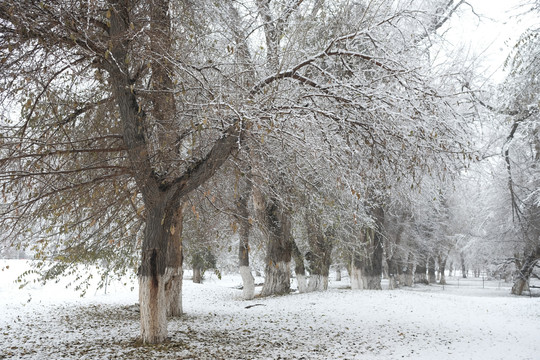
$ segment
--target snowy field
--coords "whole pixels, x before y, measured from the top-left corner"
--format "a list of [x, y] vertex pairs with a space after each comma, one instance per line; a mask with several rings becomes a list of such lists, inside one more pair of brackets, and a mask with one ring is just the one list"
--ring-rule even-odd
[[111, 283], [106, 291], [91, 289], [83, 299], [71, 289], [65, 289], [66, 280], [45, 285], [31, 284], [21, 290], [13, 281], [28, 265], [24, 260], [0, 260], [0, 359], [404, 359], [540, 359], [540, 297], [516, 297], [509, 295], [508, 288], [487, 288], [423, 286], [406, 290], [382, 291], [353, 291], [345, 289], [346, 281], [331, 283], [331, 289], [323, 293], [298, 294], [247, 301], [239, 300], [240, 291], [234, 288], [241, 283], [239, 277], [229, 276], [220, 281], [213, 276], [202, 286], [186, 280], [184, 288], [184, 317], [169, 321], [170, 342], [156, 346], [141, 346], [137, 341], [139, 326], [136, 308], [137, 290], [129, 290], [133, 284]]

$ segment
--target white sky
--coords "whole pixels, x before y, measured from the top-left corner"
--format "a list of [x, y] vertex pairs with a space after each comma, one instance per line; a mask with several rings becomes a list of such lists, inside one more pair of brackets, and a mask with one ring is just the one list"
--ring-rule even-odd
[[521, 6], [528, 0], [469, 0], [468, 2], [474, 9], [475, 15], [469, 6], [463, 4], [458, 14], [454, 15], [448, 31], [448, 39], [456, 46], [463, 45], [465, 50], [469, 51], [473, 54], [485, 56], [484, 63], [487, 69], [485, 76], [493, 75], [492, 80], [498, 82], [504, 79], [503, 65], [505, 60], [521, 33], [534, 23], [538, 24], [538, 17], [531, 14], [523, 15], [529, 7]]

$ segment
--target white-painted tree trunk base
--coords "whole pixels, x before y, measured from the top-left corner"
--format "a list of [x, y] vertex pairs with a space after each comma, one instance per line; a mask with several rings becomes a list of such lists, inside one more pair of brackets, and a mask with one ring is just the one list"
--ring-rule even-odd
[[161, 343], [166, 340], [167, 336], [166, 298], [165, 295], [165, 285], [162, 276], [158, 275], [156, 278], [149, 276], [139, 276], [139, 283], [140, 320], [141, 324], [141, 341], [146, 344], [154, 344]]
[[351, 265], [351, 275], [350, 273], [351, 289], [354, 290], [360, 290], [364, 289], [364, 286], [362, 278], [362, 273], [361, 269], [357, 268], [353, 265]]
[[310, 292], [319, 291], [323, 291], [327, 290], [328, 286], [328, 278], [327, 276], [319, 275], [311, 275], [309, 279], [308, 290]]
[[306, 293], [308, 290], [307, 280], [306, 276], [301, 274], [297, 274], [296, 276], [297, 280], [298, 288], [299, 293]]
[[243, 288], [242, 299], [246, 300], [250, 300], [254, 298], [255, 292], [255, 287], [254, 278], [251, 272], [251, 270], [249, 266], [240, 266], [239, 271], [242, 278]]
[[279, 295], [289, 293], [290, 291], [290, 262], [279, 262], [268, 267], [265, 276], [265, 280], [263, 288], [261, 292], [261, 296], [267, 296], [277, 294]]
[[164, 278], [165, 282], [165, 294], [167, 306], [167, 310], [166, 313], [168, 317], [176, 317], [181, 316], [183, 312], [182, 303], [183, 268], [181, 267], [176, 268], [170, 267], [166, 267]]

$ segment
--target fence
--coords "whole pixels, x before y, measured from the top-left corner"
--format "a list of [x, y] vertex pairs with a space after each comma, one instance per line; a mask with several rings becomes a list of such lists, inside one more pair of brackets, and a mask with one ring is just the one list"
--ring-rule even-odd
[[511, 289], [513, 282], [511, 281], [506, 281], [503, 279], [497, 279], [489, 278], [482, 276], [483, 277], [473, 278], [451, 277], [446, 278], [447, 285], [461, 287], [477, 288], [506, 289]]

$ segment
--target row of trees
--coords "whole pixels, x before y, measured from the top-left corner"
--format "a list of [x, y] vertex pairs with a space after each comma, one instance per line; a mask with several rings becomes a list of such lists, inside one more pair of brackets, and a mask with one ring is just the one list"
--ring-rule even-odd
[[[248, 1], [84, 0], [5, 0], [0, 5], [0, 80], [2, 107], [0, 150], [0, 177], [3, 200], [0, 211], [3, 240], [31, 249], [45, 267], [44, 279], [59, 275], [75, 262], [91, 263], [105, 258], [108, 272], [138, 268], [142, 341], [155, 344], [167, 339], [167, 316], [181, 315], [183, 245], [195, 244], [197, 239], [220, 239], [217, 248], [233, 235], [238, 234], [238, 254], [246, 299], [254, 295], [248, 254], [256, 247], [266, 247], [264, 295], [289, 292], [292, 259], [302, 290], [325, 290], [332, 258], [349, 266], [354, 288], [379, 288], [385, 252], [390, 272], [404, 284], [414, 254], [437, 260], [441, 267], [459, 239], [450, 221], [460, 222], [452, 213], [452, 180], [484, 155], [471, 144], [478, 118], [470, 109], [483, 102], [469, 90], [475, 77], [436, 57], [443, 50], [438, 32], [461, 7], [465, 1], [384, 1], [260, 0]], [[517, 198], [516, 174], [511, 171], [512, 199]], [[192, 252], [193, 263], [206, 256]], [[505, 152], [508, 165], [512, 154]]]

